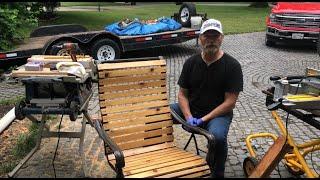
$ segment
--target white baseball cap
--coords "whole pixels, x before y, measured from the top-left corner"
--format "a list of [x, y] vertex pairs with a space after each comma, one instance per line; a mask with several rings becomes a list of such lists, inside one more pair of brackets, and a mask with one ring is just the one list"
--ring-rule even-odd
[[215, 30], [221, 33], [222, 34], [223, 34], [222, 27], [222, 25], [220, 21], [213, 19], [209, 19], [204, 22], [203, 23], [200, 30], [200, 34], [203, 34], [205, 31], [210, 30]]

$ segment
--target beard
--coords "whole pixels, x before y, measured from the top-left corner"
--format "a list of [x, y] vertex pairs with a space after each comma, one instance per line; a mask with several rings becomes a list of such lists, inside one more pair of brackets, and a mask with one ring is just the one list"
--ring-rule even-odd
[[205, 45], [202, 49], [204, 54], [210, 56], [212, 56], [218, 52], [219, 48], [219, 46], [212, 44], [209, 44]]

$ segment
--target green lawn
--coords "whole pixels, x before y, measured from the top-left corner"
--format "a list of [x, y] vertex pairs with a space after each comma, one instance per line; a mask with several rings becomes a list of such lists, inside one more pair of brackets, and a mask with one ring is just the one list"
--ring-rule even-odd
[[[59, 18], [52, 22], [42, 23], [42, 25], [57, 24], [67, 24], [71, 23], [84, 25], [86, 27], [90, 30], [102, 30], [107, 25], [127, 18], [131, 19], [136, 18], [147, 20], [148, 19], [155, 19], [163, 16], [170, 17], [175, 12], [179, 11], [180, 6], [173, 3], [163, 4], [149, 4], [141, 6], [115, 5], [114, 2], [112, 6], [103, 6], [108, 9], [100, 12], [96, 11], [80, 12], [75, 11], [65, 12], [58, 12]], [[216, 18], [222, 22], [225, 34], [233, 34], [250, 32], [265, 31], [265, 18], [269, 12], [269, 8], [251, 8], [247, 7], [225, 6], [214, 6], [196, 5], [197, 13], [207, 13], [208, 18]], [[78, 4], [94, 5], [98, 3], [94, 2], [90, 3], [82, 2], [80, 3], [69, 3], [69, 5], [80, 5]]]

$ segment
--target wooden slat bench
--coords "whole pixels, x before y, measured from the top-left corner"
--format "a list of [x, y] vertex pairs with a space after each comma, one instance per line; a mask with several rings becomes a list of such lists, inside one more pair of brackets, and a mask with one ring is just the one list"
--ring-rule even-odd
[[[211, 175], [212, 149], [214, 142], [214, 137], [208, 133], [196, 127], [189, 126], [181, 117], [177, 117], [176, 113], [172, 113], [168, 101], [166, 83], [166, 61], [160, 57], [154, 60], [127, 61], [101, 64], [98, 65], [99, 81], [99, 97], [102, 122], [96, 121], [96, 128], [100, 136], [104, 140], [106, 156], [110, 165], [116, 172], [118, 177], [188, 177], [207, 177]], [[185, 126], [194, 131], [194, 133], [205, 135], [208, 141], [209, 152], [206, 159], [191, 152], [186, 151], [175, 146], [173, 134], [173, 123], [172, 116]]]

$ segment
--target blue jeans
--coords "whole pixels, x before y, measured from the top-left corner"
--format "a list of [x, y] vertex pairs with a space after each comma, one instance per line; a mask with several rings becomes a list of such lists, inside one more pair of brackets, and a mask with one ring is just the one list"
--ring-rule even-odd
[[[214, 160], [215, 160], [213, 169], [214, 175], [218, 177], [222, 177], [224, 176], [226, 157], [227, 159], [228, 150], [227, 137], [230, 125], [232, 121], [232, 116], [220, 116], [213, 119], [212, 119], [203, 125], [205, 126], [201, 127], [204, 128], [210, 133], [214, 135], [215, 139], [215, 149]], [[175, 111], [183, 118], [184, 118], [184, 116], [180, 108], [178, 103], [174, 103], [169, 106]], [[195, 117], [198, 118], [202, 118], [200, 117]]]

